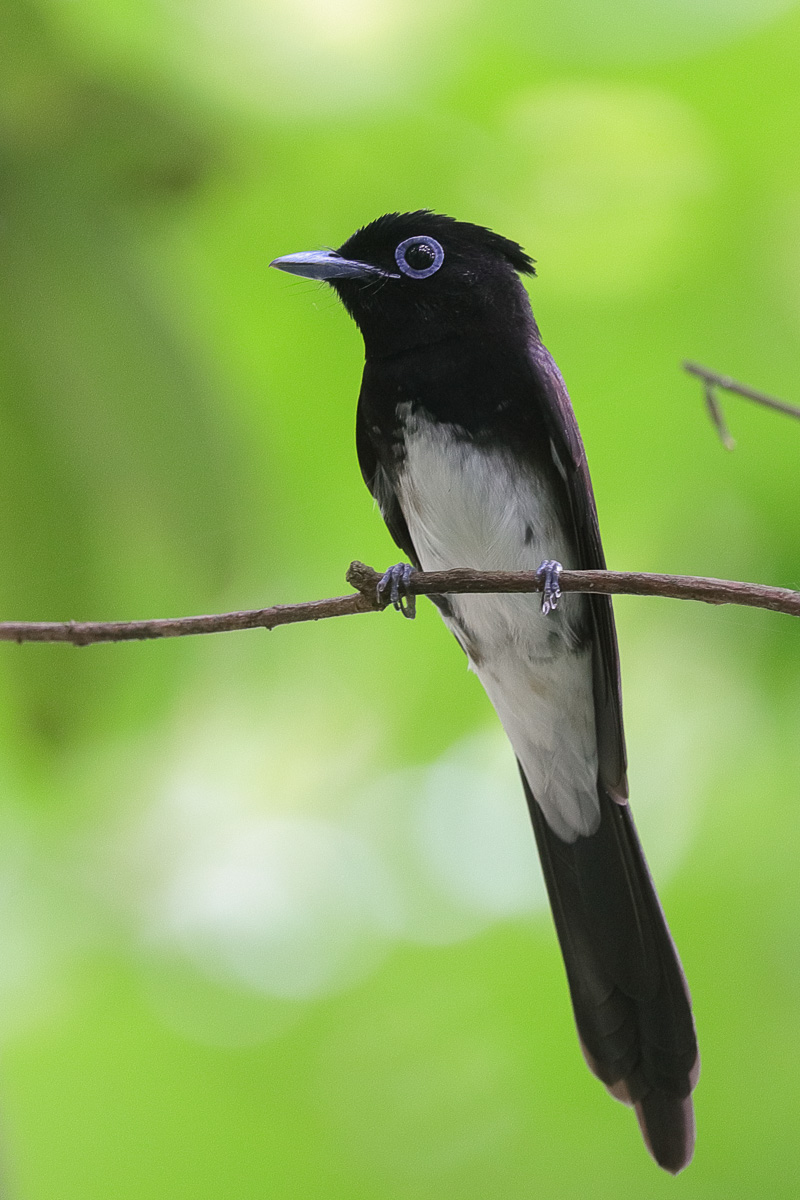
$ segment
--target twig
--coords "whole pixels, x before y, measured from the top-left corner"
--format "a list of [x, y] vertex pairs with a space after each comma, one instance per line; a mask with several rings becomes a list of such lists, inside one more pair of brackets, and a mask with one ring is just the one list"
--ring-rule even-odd
[[[123, 622], [0, 622], [0, 641], [32, 642], [62, 642], [80, 646], [98, 643], [175, 637], [261, 628], [270, 630], [282, 625], [378, 611], [387, 605], [377, 599], [376, 587], [381, 575], [361, 562], [353, 562], [347, 573], [347, 581], [358, 590], [353, 595], [289, 605], [203, 616]], [[642, 595], [699, 601], [712, 604], [736, 604], [800, 616], [800, 592], [791, 589], [710, 578], [624, 572], [563, 570], [559, 582], [562, 592]], [[531, 572], [486, 572], [458, 569], [445, 572], [413, 572], [409, 587], [414, 594], [473, 593], [540, 593], [543, 583]]]
[[736, 443], [729, 430], [721, 407], [717, 399], [714, 387], [709, 381], [704, 381], [704, 394], [707, 408], [712, 421], [725, 448], [730, 451], [735, 450]]
[[735, 447], [735, 442], [728, 429], [715, 392], [716, 387], [731, 392], [789, 416], [800, 419], [800, 407], [788, 403], [746, 386], [731, 378], [686, 360], [683, 364], [685, 370], [703, 380], [705, 400], [713, 423], [725, 447], [730, 450]]
[[260, 628], [270, 630], [280, 625], [304, 622], [377, 610], [381, 606], [358, 593], [354, 595], [288, 605], [278, 605], [264, 609], [237, 611], [214, 615], [118, 622], [0, 622], [0, 641], [66, 642], [78, 646], [107, 642], [168, 638]]

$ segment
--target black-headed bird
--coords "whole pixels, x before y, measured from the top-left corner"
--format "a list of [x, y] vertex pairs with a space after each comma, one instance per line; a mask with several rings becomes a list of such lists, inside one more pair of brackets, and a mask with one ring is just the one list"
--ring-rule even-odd
[[[483, 570], [544, 571], [544, 600], [533, 594], [452, 594], [433, 598], [483, 686], [516, 753], [565, 966], [581, 1046], [589, 1066], [616, 1098], [634, 1106], [647, 1147], [661, 1167], [676, 1173], [690, 1161], [694, 1145], [693, 1090], [700, 1064], [685, 978], [648, 870], [628, 805], [617, 642], [610, 596], [558, 594], [558, 567], [604, 568], [597, 514], [584, 448], [563, 379], [541, 339], [520, 274], [534, 275], [533, 262], [518, 244], [482, 227], [425, 211], [384, 215], [356, 232], [339, 249], [286, 255], [271, 264], [282, 270], [330, 283], [364, 335], [365, 364], [355, 426], [360, 467], [394, 540], [416, 569], [436, 571], [459, 567]], [[381, 581], [398, 605], [413, 613], [406, 591], [411, 566], [397, 565]]]

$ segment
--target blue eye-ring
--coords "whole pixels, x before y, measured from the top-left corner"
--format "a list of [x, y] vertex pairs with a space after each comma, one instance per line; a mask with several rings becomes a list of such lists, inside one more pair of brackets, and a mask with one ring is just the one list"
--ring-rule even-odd
[[395, 260], [402, 273], [414, 279], [424, 279], [438, 271], [444, 260], [444, 251], [439, 242], [432, 238], [422, 235], [418, 235], [406, 239], [399, 244], [395, 251]]

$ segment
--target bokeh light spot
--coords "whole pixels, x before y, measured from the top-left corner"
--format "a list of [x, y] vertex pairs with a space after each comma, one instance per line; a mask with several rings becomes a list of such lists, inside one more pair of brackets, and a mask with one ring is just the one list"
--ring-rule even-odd
[[[374, 106], [404, 98], [442, 68], [452, 69], [459, 57], [459, 38], [450, 36], [447, 56], [439, 55], [440, 39], [446, 38], [459, 14], [459, 6], [446, 2], [433, 8], [415, 0], [236, 0], [223, 4], [216, 0], [207, 0], [196, 10], [201, 26], [218, 48], [216, 68], [236, 90], [283, 114], [339, 111]], [[426, 31], [423, 38], [417, 36], [421, 27]]]

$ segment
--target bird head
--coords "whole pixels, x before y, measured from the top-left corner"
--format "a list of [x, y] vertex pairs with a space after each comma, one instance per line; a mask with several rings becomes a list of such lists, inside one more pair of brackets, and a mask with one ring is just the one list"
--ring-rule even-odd
[[300, 252], [275, 259], [270, 265], [293, 274], [329, 282], [363, 333], [368, 357], [395, 353], [451, 337], [484, 337], [503, 328], [534, 329], [530, 306], [518, 273], [535, 274], [533, 261], [518, 244], [483, 227], [424, 210], [387, 214], [362, 227], [336, 250]]

